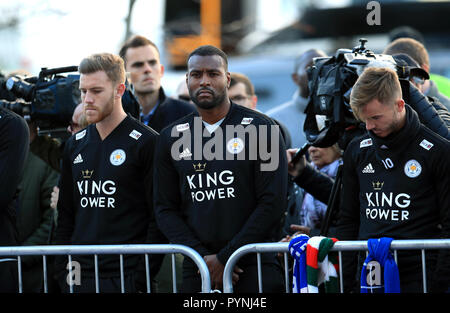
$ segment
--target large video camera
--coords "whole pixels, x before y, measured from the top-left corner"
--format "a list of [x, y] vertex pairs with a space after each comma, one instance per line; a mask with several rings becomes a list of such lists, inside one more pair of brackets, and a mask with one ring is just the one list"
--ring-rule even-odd
[[[79, 86], [80, 74], [71, 74], [64, 76], [59, 74], [74, 72], [78, 72], [78, 65], [51, 69], [42, 68], [38, 77], [32, 77], [24, 78], [17, 76], [13, 76], [6, 80], [0, 76], [0, 106], [10, 110], [37, 124], [39, 131], [39, 135], [49, 135], [63, 140], [67, 139], [70, 135], [67, 131], [67, 127], [71, 121], [73, 113], [76, 107], [81, 101]], [[127, 89], [122, 97], [122, 105], [125, 111], [138, 120], [140, 112], [140, 106], [132, 91], [132, 86], [126, 81], [126, 85]]]
[[[341, 142], [347, 129], [357, 129], [361, 124], [354, 116], [350, 104], [350, 94], [353, 86], [366, 67], [388, 67], [396, 70], [399, 77], [404, 99], [408, 99], [409, 84], [408, 80], [410, 75], [408, 66], [404, 63], [398, 62], [390, 55], [376, 54], [365, 47], [366, 39], [360, 39], [360, 45], [352, 49], [338, 49], [333, 57], [314, 58], [313, 64], [308, 70], [309, 102], [305, 111], [306, 115], [303, 127], [307, 141], [307, 146], [328, 147], [338, 142], [343, 150], [346, 144]], [[344, 141], [348, 144], [348, 140]]]
[[79, 71], [77, 66], [64, 67], [51, 69], [42, 68], [38, 77], [23, 78], [18, 76], [13, 76], [0, 82], [0, 87], [1, 95], [0, 106], [13, 111], [22, 116], [27, 120], [34, 121], [37, 125], [39, 129], [39, 134], [50, 134], [57, 137], [66, 135], [66, 129], [71, 120], [74, 109], [81, 101], [79, 87], [79, 75], [71, 74], [64, 76], [59, 74]]
[[[436, 111], [425, 96], [409, 82], [410, 78], [417, 76], [427, 79], [428, 74], [417, 67], [409, 66], [407, 61], [400, 55], [393, 55], [376, 54], [364, 47], [367, 40], [360, 38], [360, 45], [352, 49], [338, 49], [333, 57], [314, 58], [313, 65], [307, 70], [308, 80], [308, 86], [310, 91], [308, 104], [305, 111], [306, 115], [303, 127], [307, 142], [294, 156], [292, 162], [296, 163], [306, 153], [308, 146], [328, 147], [337, 143], [341, 149], [345, 150], [349, 142], [356, 137], [366, 133], [365, 125], [356, 119], [350, 105], [350, 96], [352, 89], [358, 78], [366, 68], [371, 67], [391, 68], [397, 72], [402, 92], [402, 98], [419, 112], [419, 118], [424, 118], [424, 124], [432, 125], [431, 129], [437, 129], [441, 126], [441, 122], [434, 123], [432, 119], [438, 118]], [[320, 235], [327, 236], [330, 227], [336, 219], [340, 201], [342, 186], [342, 164], [338, 169], [327, 203], [327, 210], [320, 231]], [[447, 127], [443, 130], [448, 132]]]

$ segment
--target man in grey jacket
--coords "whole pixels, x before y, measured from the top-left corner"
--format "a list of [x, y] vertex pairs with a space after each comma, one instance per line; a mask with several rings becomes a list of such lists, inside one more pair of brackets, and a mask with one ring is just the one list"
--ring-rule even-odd
[[306, 140], [303, 130], [303, 126], [306, 115], [304, 112], [308, 102], [309, 93], [307, 73], [306, 69], [312, 65], [313, 58], [318, 57], [326, 57], [325, 53], [316, 49], [310, 49], [297, 57], [294, 66], [294, 70], [291, 76], [294, 83], [298, 86], [298, 90], [293, 95], [292, 99], [266, 112], [267, 115], [283, 123], [288, 129], [292, 142], [292, 147], [302, 147]]

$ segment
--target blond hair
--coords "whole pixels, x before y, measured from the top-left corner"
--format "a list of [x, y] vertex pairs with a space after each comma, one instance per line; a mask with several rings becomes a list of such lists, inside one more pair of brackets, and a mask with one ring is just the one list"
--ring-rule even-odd
[[402, 97], [401, 85], [400, 84], [397, 73], [393, 70], [389, 68], [380, 68], [370, 67], [365, 69], [361, 76], [358, 79], [352, 89], [350, 97], [350, 105], [356, 118], [359, 118], [358, 113], [362, 107], [374, 99], [376, 99], [384, 104], [388, 104], [392, 103], [397, 99]]
[[88, 57], [84, 58], [81, 62], [79, 66], [79, 72], [82, 74], [89, 74], [94, 73], [100, 71], [104, 71], [110, 80], [115, 84], [121, 83], [125, 83], [125, 73], [124, 62], [120, 56], [109, 53], [101, 53], [97, 54], [94, 54]]

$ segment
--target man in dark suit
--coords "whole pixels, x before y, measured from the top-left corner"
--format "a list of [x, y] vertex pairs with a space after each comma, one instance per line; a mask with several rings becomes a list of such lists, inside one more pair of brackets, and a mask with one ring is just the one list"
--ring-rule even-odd
[[119, 53], [125, 63], [126, 71], [130, 73], [130, 81], [134, 88], [134, 93], [140, 105], [141, 109], [140, 118], [142, 122], [159, 132], [166, 126], [191, 112], [195, 111], [195, 107], [184, 101], [173, 99], [166, 96], [161, 85], [161, 79], [164, 73], [164, 67], [160, 62], [160, 55], [157, 46], [150, 40], [142, 36], [137, 35], [132, 37], [124, 43]]

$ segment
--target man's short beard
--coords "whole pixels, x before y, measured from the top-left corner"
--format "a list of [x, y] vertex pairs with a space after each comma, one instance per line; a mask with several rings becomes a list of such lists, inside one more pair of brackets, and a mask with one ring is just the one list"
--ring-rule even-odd
[[218, 95], [213, 95], [213, 99], [210, 101], [204, 101], [202, 102], [198, 101], [197, 97], [190, 95], [192, 100], [196, 106], [197, 106], [202, 109], [207, 110], [212, 109], [218, 106], [222, 103], [223, 103], [226, 98], [226, 97], [225, 93], [222, 93]]
[[393, 133], [395, 133], [399, 131], [402, 127], [402, 122], [400, 117], [400, 113], [396, 111], [394, 111], [394, 117], [393, 121], [390, 126]]
[[394, 118], [387, 128], [388, 133], [389, 131], [388, 135], [387, 135], [382, 138], [393, 136], [402, 129], [403, 124], [402, 126], [401, 120], [399, 117], [399, 113], [394, 111]]
[[96, 120], [94, 120], [88, 121], [89, 124], [94, 123], [98, 123], [102, 121], [111, 115], [114, 109], [114, 93], [113, 93], [107, 103], [107, 105], [103, 106], [103, 108], [100, 112], [98, 111], [96, 112], [100, 115], [98, 115]]

